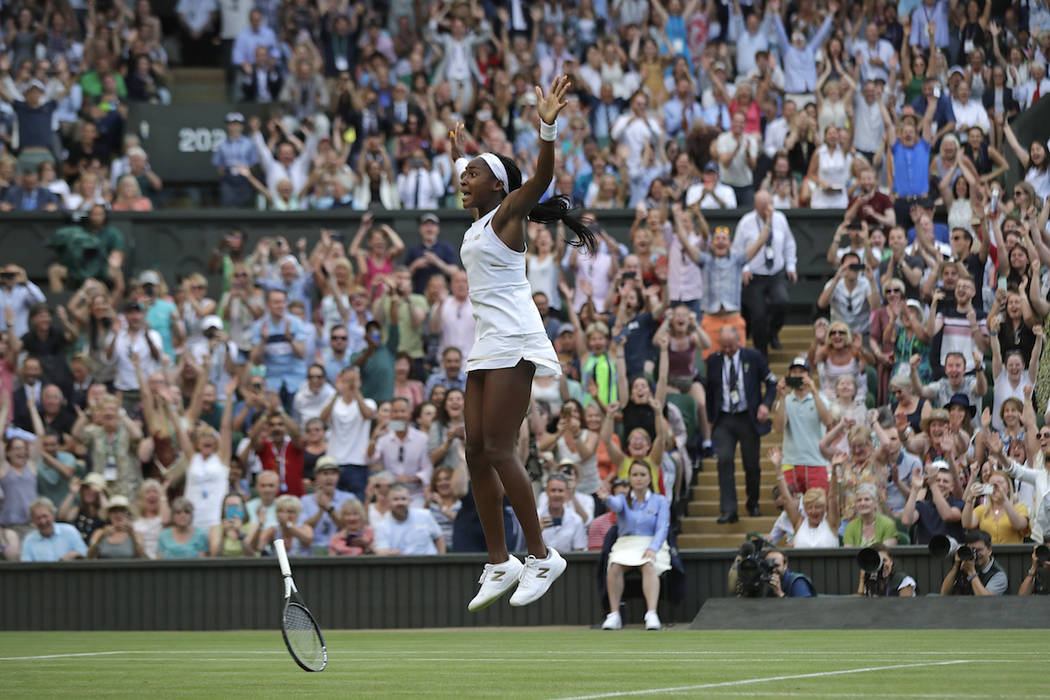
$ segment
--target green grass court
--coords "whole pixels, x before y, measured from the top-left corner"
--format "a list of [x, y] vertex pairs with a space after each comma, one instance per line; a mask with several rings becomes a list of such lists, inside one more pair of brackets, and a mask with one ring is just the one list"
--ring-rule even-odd
[[300, 671], [285, 651], [278, 627], [269, 632], [21, 632], [0, 634], [0, 693], [6, 699], [56, 696], [161, 698], [176, 697], [459, 697], [558, 698], [612, 697], [713, 698], [1048, 698], [1046, 631], [858, 631], [699, 632], [678, 628], [650, 634], [638, 629], [608, 632], [571, 628], [526, 628], [326, 632], [329, 667], [317, 675]]

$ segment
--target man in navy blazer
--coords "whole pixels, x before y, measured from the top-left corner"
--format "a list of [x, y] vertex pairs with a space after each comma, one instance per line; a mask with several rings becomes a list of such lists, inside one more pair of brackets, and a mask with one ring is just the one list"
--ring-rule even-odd
[[718, 520], [720, 524], [736, 522], [738, 518], [735, 478], [735, 446], [740, 445], [746, 480], [747, 511], [750, 516], [760, 516], [758, 504], [760, 485], [760, 437], [771, 430], [770, 411], [775, 399], [777, 382], [762, 352], [748, 348], [742, 348], [738, 330], [733, 326], [726, 326], [718, 333], [721, 351], [707, 358], [706, 384], [708, 417], [713, 429], [712, 435], [718, 462], [721, 515]]

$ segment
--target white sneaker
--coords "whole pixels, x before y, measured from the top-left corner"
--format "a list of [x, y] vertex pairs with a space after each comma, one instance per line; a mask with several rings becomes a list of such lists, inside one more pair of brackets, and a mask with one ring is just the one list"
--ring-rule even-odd
[[549, 547], [547, 557], [543, 559], [538, 559], [531, 555], [526, 558], [520, 577], [517, 589], [510, 599], [510, 606], [522, 606], [530, 604], [544, 595], [556, 579], [565, 571], [567, 563], [555, 549]]
[[479, 591], [468, 605], [468, 610], [474, 612], [484, 609], [493, 603], [514, 586], [518, 583], [524, 565], [512, 555], [507, 561], [501, 564], [486, 564], [482, 575], [479, 580], [481, 587]]
[[661, 623], [656, 611], [647, 611], [644, 617], [645, 629], [648, 630], [661, 630]]
[[603, 623], [601, 628], [604, 630], [618, 630], [622, 629], [622, 621], [620, 613], [617, 611], [608, 614]]

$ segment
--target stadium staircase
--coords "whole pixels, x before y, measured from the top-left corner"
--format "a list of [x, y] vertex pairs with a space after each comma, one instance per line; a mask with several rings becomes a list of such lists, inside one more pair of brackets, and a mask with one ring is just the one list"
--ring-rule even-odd
[[[678, 546], [683, 549], [737, 548], [745, 539], [748, 533], [768, 534], [779, 513], [772, 499], [771, 488], [776, 482], [776, 473], [772, 464], [766, 457], [767, 448], [782, 443], [782, 433], [771, 433], [761, 438], [761, 465], [760, 517], [749, 517], [746, 512], [745, 478], [739, 448], [736, 457], [736, 482], [739, 505], [739, 523], [719, 525], [716, 521], [720, 514], [717, 460], [713, 458], [703, 460], [703, 471], [694, 475], [694, 483], [686, 513], [682, 520], [682, 530], [678, 538]], [[782, 350], [769, 350], [770, 369], [779, 377], [786, 376], [789, 363], [794, 357], [807, 351], [813, 336], [813, 326], [785, 326], [780, 333]]]

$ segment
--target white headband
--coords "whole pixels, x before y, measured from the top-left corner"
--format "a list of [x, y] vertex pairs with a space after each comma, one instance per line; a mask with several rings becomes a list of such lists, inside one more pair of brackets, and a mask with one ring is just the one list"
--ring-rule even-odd
[[486, 162], [496, 179], [501, 182], [505, 193], [509, 195], [509, 181], [506, 169], [500, 158], [491, 152], [481, 153], [479, 157]]

